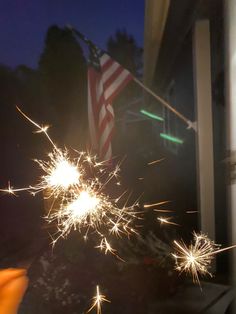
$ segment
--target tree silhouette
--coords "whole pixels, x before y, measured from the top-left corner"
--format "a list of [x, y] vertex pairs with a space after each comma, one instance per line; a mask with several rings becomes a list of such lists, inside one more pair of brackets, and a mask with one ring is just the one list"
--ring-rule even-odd
[[[129, 70], [134, 76], [139, 77], [142, 72], [142, 48], [138, 47], [138, 46], [133, 36], [128, 34], [125, 30], [117, 30], [115, 34], [108, 39], [107, 44], [107, 50], [110, 56], [118, 62], [125, 68]], [[132, 80], [122, 91], [115, 100], [113, 106], [115, 111], [116, 119], [116, 131], [114, 134], [113, 146], [115, 154], [129, 154], [126, 150], [128, 145], [126, 144], [131, 134], [127, 134], [123, 126], [123, 122], [125, 118], [126, 112], [129, 105], [141, 97], [142, 93], [142, 89]], [[133, 151], [133, 145], [131, 149]]]
[[12, 70], [12, 69], [6, 66], [2, 65], [0, 65], [0, 93], [1, 109], [4, 109], [2, 104], [6, 105], [7, 104], [11, 104], [15, 102], [19, 99], [19, 94], [20, 86], [19, 81]]
[[133, 74], [136, 76], [139, 76], [142, 70], [143, 63], [142, 60], [143, 49], [139, 47], [138, 46], [133, 36], [128, 34], [127, 34], [126, 30], [117, 30], [114, 36], [111, 36], [108, 40], [107, 45], [107, 49], [110, 55], [116, 60]]
[[[84, 121], [86, 98], [86, 67], [85, 60], [82, 49], [71, 31], [66, 28], [62, 29], [57, 26], [51, 26], [48, 30], [45, 41], [45, 47], [39, 61], [39, 69], [41, 73], [47, 102], [48, 109], [51, 110], [53, 123], [58, 130], [60, 129], [58, 136], [62, 141], [66, 141], [66, 144], [74, 144], [79, 145], [85, 136], [80, 134], [82, 129], [84, 130]], [[83, 125], [83, 128], [79, 127]]]
[[[107, 42], [107, 50], [111, 57], [118, 61], [122, 66], [130, 71], [133, 75], [137, 77], [141, 76], [143, 63], [142, 62], [142, 57], [143, 49], [138, 46], [133, 36], [128, 34], [127, 34], [126, 30], [117, 30], [114, 36], [110, 37]], [[134, 99], [140, 97], [142, 91], [138, 85], [134, 82], [130, 82], [118, 97], [115, 102], [114, 105], [119, 112], [121, 109], [122, 113], [126, 107], [127, 109], [127, 104], [131, 103]]]

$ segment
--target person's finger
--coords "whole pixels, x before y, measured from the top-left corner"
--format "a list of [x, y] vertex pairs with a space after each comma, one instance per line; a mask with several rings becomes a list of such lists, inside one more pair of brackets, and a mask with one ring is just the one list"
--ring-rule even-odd
[[26, 290], [28, 286], [28, 278], [23, 274], [24, 275], [20, 276], [14, 278], [10, 281], [0, 288], [0, 314], [16, 314], [20, 303]]
[[13, 268], [9, 268], [9, 269], [0, 270], [0, 288], [7, 283], [12, 280], [19, 277], [26, 275], [26, 271], [25, 269], [21, 269], [17, 268], [18, 269]]

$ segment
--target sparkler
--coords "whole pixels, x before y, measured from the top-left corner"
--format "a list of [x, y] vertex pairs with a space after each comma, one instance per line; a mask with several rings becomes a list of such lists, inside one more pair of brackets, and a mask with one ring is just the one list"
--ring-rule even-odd
[[212, 278], [212, 274], [210, 271], [210, 266], [216, 254], [220, 253], [224, 251], [236, 248], [236, 244], [225, 248], [220, 249], [220, 245], [216, 244], [205, 235], [202, 233], [198, 234], [194, 232], [194, 242], [188, 246], [184, 243], [180, 243], [176, 241], [173, 242], [177, 248], [177, 253], [171, 254], [175, 258], [176, 264], [176, 270], [181, 272], [185, 272], [191, 274], [194, 283], [198, 283], [200, 285], [199, 275], [203, 276], [208, 275]]
[[50, 191], [49, 197], [54, 196], [52, 197], [58, 198], [61, 194], [65, 194], [66, 192], [80, 184], [80, 179], [82, 175], [83, 171], [82, 167], [79, 167], [78, 164], [81, 157], [79, 157], [75, 160], [70, 160], [67, 149], [63, 151], [58, 149], [54, 149], [51, 153], [48, 154], [48, 160], [34, 160], [39, 166], [44, 173], [44, 174], [41, 178], [40, 182], [36, 185], [29, 188], [32, 193], [36, 193], [45, 190]]
[[67, 149], [61, 149], [57, 147], [51, 138], [48, 133], [48, 126], [41, 126], [26, 115], [22, 110], [17, 107], [18, 111], [31, 123], [37, 128], [36, 133], [43, 133], [51, 144], [53, 149], [48, 155], [48, 160], [35, 160], [39, 167], [44, 172], [38, 183], [22, 189], [15, 189], [9, 185], [7, 189], [3, 189], [0, 191], [12, 194], [23, 190], [27, 190], [34, 195], [39, 192], [46, 191], [46, 198], [52, 198], [53, 201], [46, 217], [46, 220], [57, 224], [57, 230], [53, 240], [53, 245], [61, 237], [65, 237], [70, 233], [72, 229], [80, 231], [85, 230], [84, 238], [86, 239], [89, 231], [95, 231], [101, 240], [100, 245], [100, 249], [116, 255], [107, 240], [104, 233], [114, 234], [118, 236], [124, 233], [128, 234], [136, 232], [131, 226], [133, 219], [137, 217], [137, 213], [135, 209], [138, 203], [136, 202], [130, 206], [125, 205], [121, 206], [121, 200], [124, 194], [116, 198], [112, 198], [105, 192], [105, 188], [110, 181], [120, 184], [118, 180], [120, 168], [117, 164], [112, 171], [108, 171], [105, 167], [104, 163], [97, 160], [96, 156], [92, 156], [87, 153], [75, 151], [77, 157], [72, 159]]
[[98, 314], [102, 314], [101, 304], [104, 302], [106, 302], [110, 303], [110, 302], [106, 297], [105, 295], [100, 294], [99, 286], [97, 284], [96, 290], [96, 294], [93, 298], [93, 303], [92, 305], [87, 312], [89, 312], [94, 308], [96, 307], [96, 313]]
[[[113, 171], [106, 171], [104, 163], [98, 161], [96, 156], [92, 156], [87, 153], [75, 151], [76, 158], [71, 157], [68, 150], [58, 148], [48, 134], [48, 126], [41, 126], [31, 119], [17, 107], [20, 113], [31, 123], [37, 128], [36, 133], [43, 133], [52, 145], [52, 150], [48, 155], [48, 160], [35, 160], [43, 174], [37, 184], [22, 188], [15, 189], [9, 182], [7, 188], [0, 191], [14, 195], [18, 192], [27, 190], [34, 195], [39, 192], [43, 191], [47, 191], [47, 197], [53, 199], [53, 204], [45, 218], [49, 223], [53, 222], [57, 224], [57, 232], [53, 239], [53, 245], [60, 237], [65, 238], [72, 230], [85, 231], [84, 237], [86, 240], [89, 231], [95, 232], [99, 239], [100, 243], [97, 247], [106, 254], [109, 252], [119, 258], [115, 251], [111, 246], [107, 239], [106, 234], [120, 236], [124, 234], [128, 235], [136, 232], [132, 225], [133, 221], [138, 215], [137, 211], [138, 203], [136, 202], [130, 206], [120, 204], [123, 194], [115, 199], [105, 192], [105, 187], [114, 179], [115, 183], [119, 185], [119, 165], [117, 165]], [[184, 243], [173, 241], [178, 251], [173, 255], [176, 261], [176, 269], [181, 272], [186, 272], [191, 274], [194, 282], [200, 283], [199, 279], [199, 275], [212, 275], [209, 269], [214, 256], [219, 253], [236, 247], [236, 245], [228, 247], [222, 249], [205, 235], [201, 233], [199, 234], [194, 233], [194, 242], [189, 247]], [[97, 295], [93, 298], [94, 302], [89, 311], [97, 306], [97, 314], [101, 314], [101, 304], [103, 301], [110, 302], [101, 294], [97, 285]], [[171, 201], [163, 201], [157, 203], [149, 204], [145, 204], [143, 208], [151, 208], [169, 203]], [[161, 223], [178, 225], [170, 220], [170, 218], [159, 217], [158, 219]], [[169, 211], [162, 209], [154, 209], [157, 211]], [[154, 161], [149, 164], [153, 164], [160, 161]]]
[[89, 230], [95, 231], [102, 239], [102, 247], [100, 243], [100, 249], [104, 248], [105, 243], [106, 245], [105, 252], [109, 251], [109, 252], [113, 253], [113, 251], [108, 244], [108, 242], [103, 233], [102, 226], [104, 226], [109, 233], [119, 236], [123, 233], [129, 234], [134, 233], [134, 229], [131, 226], [132, 220], [136, 217], [136, 213], [134, 209], [135, 204], [129, 207], [125, 207], [121, 208], [117, 205], [118, 199], [114, 200], [110, 199], [110, 197], [101, 191], [102, 187], [97, 180], [87, 183], [82, 182], [82, 186], [72, 190], [69, 198], [64, 196], [59, 209], [50, 213], [47, 218], [51, 222], [56, 220], [57, 222], [59, 237], [65, 237], [70, 233], [71, 229], [82, 231], [82, 229], [86, 230], [86, 237]]

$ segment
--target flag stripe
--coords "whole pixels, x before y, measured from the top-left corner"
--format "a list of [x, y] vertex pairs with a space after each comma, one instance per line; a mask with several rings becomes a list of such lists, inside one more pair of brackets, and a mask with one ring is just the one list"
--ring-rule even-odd
[[102, 73], [103, 73], [109, 69], [113, 64], [117, 63], [118, 62], [114, 62], [111, 58], [105, 62], [104, 65], [101, 66]]
[[88, 117], [90, 134], [92, 147], [95, 149], [99, 148], [98, 147], [98, 141], [96, 129], [96, 125], [95, 116], [96, 118], [95, 108], [94, 103], [95, 105], [94, 96], [95, 96], [93, 92], [92, 92], [94, 88], [94, 84], [93, 73], [91, 72], [95, 71], [93, 69], [89, 69], [88, 72]]
[[110, 85], [109, 89], [105, 91], [105, 97], [108, 102], [111, 103], [113, 100], [127, 84], [132, 78], [133, 77], [129, 74], [131, 73], [122, 72], [116, 80]]
[[104, 130], [107, 124], [108, 123], [114, 119], [114, 115], [113, 115], [107, 110], [104, 111], [106, 112], [100, 112], [99, 119], [99, 132], [101, 135]]
[[114, 127], [114, 113], [112, 105], [112, 102], [118, 94], [132, 78], [132, 75], [118, 63], [106, 54], [104, 54], [99, 58], [100, 65], [99, 72], [97, 67], [98, 59], [94, 65], [96, 65], [96, 71], [93, 66], [90, 66], [88, 70], [88, 104], [89, 126], [92, 145], [95, 150], [99, 149], [100, 157], [104, 160], [109, 161], [112, 157], [112, 147], [111, 143]]
[[122, 75], [123, 71], [124, 70], [120, 67], [118, 67], [110, 76], [105, 82], [104, 80], [104, 89], [108, 91], [112, 85], [116, 82], [120, 75]]
[[106, 153], [102, 155], [104, 156], [102, 158], [103, 160], [104, 161], [108, 164], [112, 163], [111, 162], [112, 150], [111, 142], [108, 148]]
[[112, 60], [112, 59], [109, 55], [104, 53], [101, 57], [100, 60], [101, 67], [102, 65], [103, 67], [105, 63], [109, 60], [113, 61]]
[[110, 135], [113, 129], [113, 121], [111, 121], [107, 123], [105, 128], [100, 137], [100, 141], [101, 147], [102, 148], [107, 141], [107, 139]]
[[112, 125], [114, 125], [114, 112], [110, 112], [107, 107], [106, 114], [106, 116], [101, 118], [101, 120], [99, 122], [99, 133], [102, 134], [102, 132], [103, 132], [105, 128], [108, 123], [112, 122]]
[[115, 72], [116, 74], [116, 70], [120, 68], [121, 68], [119, 64], [117, 63], [113, 63], [107, 70], [103, 72], [103, 83], [106, 84], [106, 83]]
[[108, 132], [105, 140], [106, 141], [103, 141], [101, 145], [101, 149], [100, 153], [104, 160], [104, 156], [108, 153], [106, 152], [110, 149], [108, 148], [111, 147], [111, 141], [113, 134], [113, 128], [109, 130], [109, 134]]

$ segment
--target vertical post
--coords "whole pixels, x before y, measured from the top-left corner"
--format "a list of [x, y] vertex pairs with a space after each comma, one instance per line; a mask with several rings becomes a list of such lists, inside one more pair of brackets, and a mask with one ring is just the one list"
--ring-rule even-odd
[[195, 94], [198, 131], [197, 132], [197, 144], [198, 194], [198, 205], [200, 213], [200, 226], [202, 231], [208, 234], [211, 239], [215, 240], [215, 219], [214, 196], [214, 167], [213, 144], [212, 104], [211, 69], [210, 44], [210, 37], [209, 20], [200, 20], [195, 23], [193, 38], [193, 49], [194, 71]]
[[[227, 144], [229, 152], [229, 160], [231, 172], [230, 174], [231, 178], [230, 185], [228, 191], [228, 198], [230, 210], [229, 225], [230, 235], [232, 243], [236, 243], [236, 182], [235, 178], [236, 152], [236, 4], [235, 0], [225, 0], [225, 52], [225, 73], [226, 89], [227, 127]], [[235, 289], [236, 287], [236, 251], [232, 250], [232, 255], [231, 272], [232, 270], [231, 279]], [[236, 313], [236, 308], [235, 304], [232, 313]]]
[[145, 14], [144, 37], [144, 84], [150, 87], [153, 79], [157, 59], [161, 45], [163, 35], [168, 14], [170, 4], [170, 0], [145, 0]]

